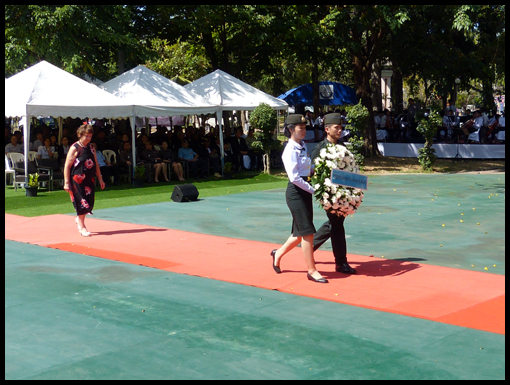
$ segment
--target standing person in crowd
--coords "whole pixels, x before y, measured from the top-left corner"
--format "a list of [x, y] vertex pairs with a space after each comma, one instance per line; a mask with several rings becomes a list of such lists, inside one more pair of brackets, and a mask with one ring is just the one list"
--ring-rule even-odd
[[93, 127], [87, 124], [79, 127], [77, 131], [78, 141], [69, 149], [64, 170], [64, 190], [69, 192], [71, 200], [77, 213], [76, 224], [81, 235], [87, 237], [91, 235], [85, 225], [85, 216], [88, 214], [92, 215], [95, 199], [95, 174], [99, 180], [101, 189], [105, 189], [105, 186], [96, 157], [95, 151], [90, 145], [93, 133]]
[[418, 125], [418, 123], [416, 120], [417, 115], [420, 110], [421, 109], [419, 104], [415, 103], [414, 99], [409, 97], [408, 102], [407, 115], [407, 121], [410, 125], [411, 137], [413, 137], [417, 135], [417, 133], [416, 129]]
[[445, 136], [447, 140], [447, 141], [451, 142], [453, 140], [454, 134], [454, 130], [457, 126], [457, 123], [456, 118], [454, 114], [454, 110], [450, 109], [447, 109], [448, 113], [443, 118], [443, 126], [447, 128], [446, 132], [442, 131], [441, 129], [440, 134]]
[[290, 139], [283, 153], [282, 158], [289, 180], [286, 195], [287, 204], [293, 217], [292, 234], [282, 247], [272, 251], [273, 269], [279, 274], [281, 273], [280, 264], [282, 257], [300, 243], [303, 251], [307, 268], [307, 278], [313, 282], [322, 283], [329, 283], [316, 269], [313, 251], [313, 239], [316, 232], [313, 222], [313, 195], [315, 190], [308, 182], [312, 166], [311, 160], [308, 155], [306, 145], [303, 140], [306, 134], [306, 120], [301, 114], [291, 114], [287, 119], [284, 134]]
[[470, 141], [477, 143], [481, 142], [480, 141], [480, 131], [483, 126], [483, 119], [482, 114], [480, 110], [476, 110], [473, 115], [473, 127], [477, 130], [471, 133], [470, 133], [467, 139], [467, 144]]
[[[356, 270], [349, 265], [347, 259], [347, 249], [344, 225], [345, 217], [327, 213], [328, 220], [318, 230], [314, 237], [314, 251], [321, 247], [330, 237], [335, 261], [336, 271], [346, 274], [356, 274]], [[330, 144], [337, 145], [342, 134], [342, 119], [340, 114], [329, 114], [325, 116], [325, 128], [327, 135], [326, 139], [318, 144], [312, 151], [311, 155], [312, 163], [320, 154], [321, 149], [325, 148]]]

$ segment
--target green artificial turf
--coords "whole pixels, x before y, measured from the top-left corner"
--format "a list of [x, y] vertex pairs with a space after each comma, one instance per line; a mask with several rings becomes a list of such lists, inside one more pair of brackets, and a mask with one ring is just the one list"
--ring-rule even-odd
[[[144, 187], [136, 188], [128, 184], [109, 187], [104, 190], [96, 189], [96, 196], [95, 209], [102, 209], [156, 203], [169, 201], [174, 187], [178, 184], [193, 183], [198, 189], [200, 198], [281, 188], [285, 187], [288, 182], [287, 177], [275, 176], [253, 172], [246, 172], [236, 175], [234, 179], [226, 180], [209, 179], [194, 181], [151, 184], [147, 183]], [[60, 188], [50, 192], [44, 189], [40, 189], [37, 197], [26, 197], [24, 189], [20, 188], [16, 191], [11, 187], [7, 187], [5, 191], [5, 213], [29, 217], [45, 215], [74, 213], [74, 209], [68, 194]]]

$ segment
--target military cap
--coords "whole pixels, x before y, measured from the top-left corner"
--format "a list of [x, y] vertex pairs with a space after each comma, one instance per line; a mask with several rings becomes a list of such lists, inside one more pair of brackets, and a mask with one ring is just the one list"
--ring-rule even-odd
[[306, 124], [306, 120], [304, 116], [300, 114], [290, 114], [287, 118], [285, 122], [287, 125]]
[[333, 113], [325, 115], [324, 120], [324, 125], [332, 124], [341, 125], [342, 123], [342, 118], [341, 114], [337, 113]]

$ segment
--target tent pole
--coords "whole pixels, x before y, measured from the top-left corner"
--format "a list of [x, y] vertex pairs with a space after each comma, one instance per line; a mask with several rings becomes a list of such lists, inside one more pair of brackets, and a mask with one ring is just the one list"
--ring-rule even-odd
[[220, 145], [221, 157], [222, 173], [224, 169], [224, 157], [225, 159], [224, 146], [223, 134], [222, 125], [222, 113], [221, 109], [219, 109], [216, 114], [217, 114], [217, 120], [219, 124], [219, 131]]
[[28, 184], [28, 157], [30, 138], [30, 125], [31, 117], [28, 113], [28, 107], [26, 116], [27, 118], [26, 127], [24, 127], [24, 144], [23, 142], [24, 150], [24, 159], [25, 179], [25, 189]]
[[62, 141], [63, 123], [63, 119], [60, 115], [57, 119], [57, 123], [59, 128], [58, 143], [60, 145]]
[[134, 181], [134, 172], [136, 165], [136, 144], [135, 146], [136, 134], [135, 132], [136, 128], [136, 116], [132, 116], [130, 119], [130, 123], [132, 134], [132, 160], [133, 158], [132, 167], [132, 181]]

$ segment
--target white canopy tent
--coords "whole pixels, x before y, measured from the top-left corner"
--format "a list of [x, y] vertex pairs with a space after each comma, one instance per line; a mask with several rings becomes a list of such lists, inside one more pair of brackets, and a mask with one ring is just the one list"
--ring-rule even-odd
[[[30, 135], [30, 117], [45, 116], [83, 118], [129, 118], [133, 116], [134, 109], [132, 105], [101, 89], [45, 61], [41, 62], [5, 80], [5, 117], [26, 117], [27, 123], [24, 128], [24, 152], [28, 155]], [[25, 155], [25, 177], [27, 180], [28, 158]]]
[[276, 110], [288, 110], [288, 104], [284, 101], [267, 94], [248, 84], [232, 76], [221, 70], [217, 70], [191, 83], [184, 86], [184, 88], [207, 99], [210, 102], [219, 106], [221, 111], [232, 110], [253, 110], [262, 103], [266, 103]]
[[[269, 95], [221, 70], [217, 70], [191, 83], [184, 86], [184, 88], [203, 97], [219, 107], [217, 115], [220, 128], [220, 132], [222, 132], [222, 112], [233, 110], [253, 110], [262, 103], [266, 103], [276, 110], [288, 110], [289, 105], [285, 101]], [[223, 135], [220, 135], [221, 144], [222, 158], [224, 157], [223, 146]]]
[[[130, 70], [103, 84], [99, 87], [120, 98], [124, 101], [134, 106], [134, 116], [131, 120], [131, 124], [133, 139], [133, 144], [135, 141], [135, 117], [155, 117], [160, 116], [187, 115], [215, 113], [218, 111], [218, 107], [205, 99], [185, 89], [178, 84], [155, 72], [142, 65]], [[136, 155], [135, 146], [133, 146], [133, 159], [136, 159]]]

